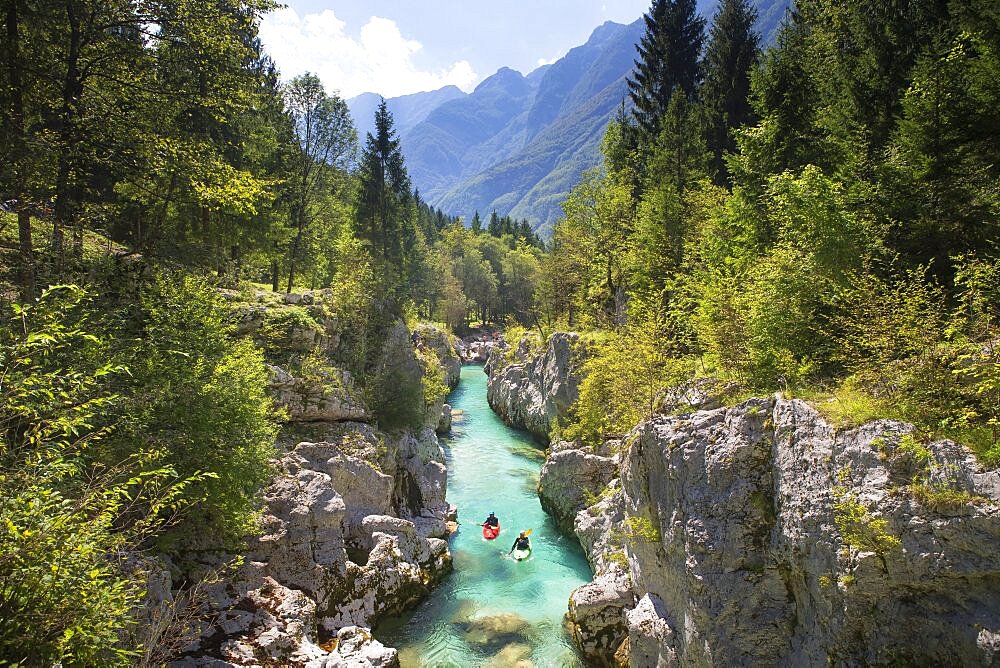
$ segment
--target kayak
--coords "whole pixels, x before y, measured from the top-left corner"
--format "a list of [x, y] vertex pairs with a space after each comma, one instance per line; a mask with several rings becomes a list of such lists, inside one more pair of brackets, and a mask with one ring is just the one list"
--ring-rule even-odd
[[487, 525], [483, 527], [483, 535], [484, 539], [488, 540], [492, 540], [496, 538], [500, 531], [499, 525], [494, 527]]
[[511, 554], [513, 558], [517, 561], [521, 561], [527, 559], [531, 554], [531, 548], [529, 548], [524, 550], [518, 549], [513, 550]]

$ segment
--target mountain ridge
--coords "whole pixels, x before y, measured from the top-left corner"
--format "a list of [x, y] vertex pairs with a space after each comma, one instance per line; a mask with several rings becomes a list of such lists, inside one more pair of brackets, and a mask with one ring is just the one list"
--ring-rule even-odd
[[[386, 100], [394, 115], [411, 179], [425, 201], [447, 213], [470, 219], [477, 210], [483, 217], [490, 212], [527, 219], [535, 229], [543, 232], [561, 216], [561, 203], [585, 170], [600, 165], [600, 143], [608, 122], [627, 95], [626, 78], [632, 73], [636, 44], [645, 32], [642, 17], [627, 25], [608, 21], [594, 28], [586, 42], [569, 50], [562, 58], [524, 74], [503, 66], [467, 94], [453, 87]], [[772, 41], [789, 0], [757, 0], [758, 28], [765, 42]], [[378, 95], [367, 93], [347, 101], [361, 136], [369, 129]], [[709, 0], [698, 1], [698, 12], [707, 17], [717, 4]], [[358, 116], [369, 110], [368, 119]]]

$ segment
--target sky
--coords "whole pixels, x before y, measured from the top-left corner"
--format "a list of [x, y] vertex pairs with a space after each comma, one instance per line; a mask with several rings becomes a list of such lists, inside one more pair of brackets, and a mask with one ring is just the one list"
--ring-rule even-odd
[[607, 20], [629, 24], [647, 11], [650, 0], [513, 0], [487, 3], [467, 0], [286, 0], [287, 6], [264, 17], [260, 31], [262, 41], [286, 80], [307, 71], [318, 74], [329, 92], [351, 98], [363, 92], [375, 92], [390, 97], [432, 90], [451, 84], [467, 91], [505, 65], [525, 74], [564, 55], [570, 49], [585, 42], [593, 30]]

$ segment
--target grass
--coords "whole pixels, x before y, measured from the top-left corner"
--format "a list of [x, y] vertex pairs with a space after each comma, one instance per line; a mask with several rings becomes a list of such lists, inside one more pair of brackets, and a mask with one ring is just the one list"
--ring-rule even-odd
[[859, 388], [849, 380], [841, 384], [831, 391], [826, 389], [812, 388], [803, 389], [796, 392], [796, 397], [805, 401], [815, 408], [824, 418], [829, 423], [837, 429], [849, 429], [857, 427], [877, 419], [903, 419], [902, 415], [897, 414], [892, 405], [875, 397]]
[[953, 512], [972, 505], [989, 502], [987, 498], [964, 491], [956, 490], [943, 484], [913, 484], [907, 488], [915, 500], [925, 507], [935, 512]]

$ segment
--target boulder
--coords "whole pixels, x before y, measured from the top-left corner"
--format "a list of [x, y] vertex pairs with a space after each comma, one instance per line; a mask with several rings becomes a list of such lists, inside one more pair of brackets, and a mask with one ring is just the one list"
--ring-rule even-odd
[[601, 664], [614, 653], [628, 634], [628, 629], [625, 622], [625, 610], [633, 605], [634, 601], [627, 574], [623, 570], [617, 569], [595, 577], [593, 581], [573, 591], [570, 597], [567, 617], [571, 624], [574, 640], [589, 664]]
[[287, 410], [289, 419], [302, 422], [339, 422], [343, 421], [366, 422], [372, 419], [355, 387], [350, 373], [344, 369], [321, 373], [318, 377], [308, 379], [295, 376], [278, 366], [268, 365], [270, 371], [269, 390], [276, 404]]
[[[299, 443], [276, 463], [279, 472], [265, 492], [261, 535], [251, 538], [242, 566], [218, 580], [206, 580], [205, 626], [178, 666], [218, 665], [219, 660], [235, 666], [257, 666], [262, 662], [286, 666], [395, 666], [396, 653], [371, 640], [368, 630], [383, 616], [403, 611], [424, 596], [452, 567], [446, 541], [431, 537], [414, 522], [400, 517], [396, 499], [397, 479], [423, 475], [426, 467], [433, 469], [433, 479], [413, 480], [413, 484], [441, 508], [416, 507], [406, 509], [424, 523], [436, 512], [441, 526], [449, 508], [444, 502], [444, 474], [435, 465], [443, 459], [433, 433], [386, 442], [367, 424], [344, 423], [339, 442]], [[230, 558], [224, 555], [197, 567], [208, 573]], [[335, 636], [332, 652], [322, 648], [321, 638]], [[349, 626], [361, 629], [342, 633]]]
[[[881, 420], [840, 434], [802, 401], [754, 399], [735, 407], [653, 419], [638, 426], [623, 457], [621, 474], [626, 520], [626, 551], [635, 594], [650, 601], [629, 641], [633, 665], [659, 665], [637, 657], [654, 643], [660, 647], [657, 662], [706, 663], [820, 664], [952, 663], [987, 666], [1000, 658], [981, 642], [983, 628], [994, 634], [1000, 625], [1000, 509], [991, 489], [997, 473], [984, 472], [967, 450], [947, 441], [926, 444], [929, 477], [941, 476], [952, 491], [969, 494], [969, 501], [947, 511], [925, 507], [908, 487], [913, 477], [893, 470], [902, 465], [896, 449], [912, 426]], [[672, 620], [684, 620], [682, 632]]]
[[560, 527], [568, 532], [572, 531], [576, 515], [596, 497], [617, 474], [617, 465], [614, 459], [589, 453], [579, 449], [554, 446], [552, 451], [541, 471], [538, 488], [539, 496], [543, 509], [555, 518]]
[[558, 418], [566, 416], [570, 407], [577, 400], [583, 354], [578, 343], [580, 338], [576, 333], [557, 332], [550, 336], [541, 354], [532, 355], [527, 345], [527, 336], [522, 340], [512, 362], [508, 362], [501, 348], [494, 348], [484, 369], [489, 376], [487, 396], [490, 407], [508, 424], [529, 430], [540, 442], [547, 444], [553, 426]]
[[442, 407], [441, 416], [436, 431], [439, 434], [446, 434], [450, 432], [452, 425], [452, 407], [446, 403]]
[[435, 352], [445, 373], [445, 384], [453, 391], [459, 383], [462, 363], [462, 359], [457, 348], [458, 339], [450, 334], [429, 323], [421, 323], [413, 330], [421, 343]]
[[399, 664], [398, 653], [395, 649], [386, 647], [373, 638], [370, 631], [362, 627], [352, 626], [340, 629], [336, 635], [329, 655], [318, 661], [309, 664], [306, 668], [397, 668]]

